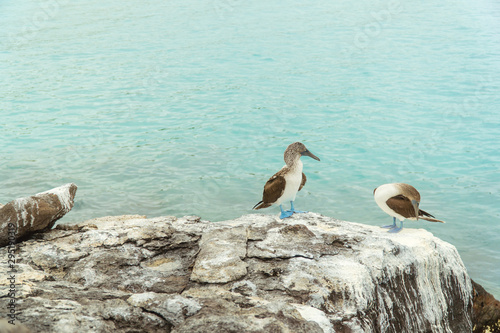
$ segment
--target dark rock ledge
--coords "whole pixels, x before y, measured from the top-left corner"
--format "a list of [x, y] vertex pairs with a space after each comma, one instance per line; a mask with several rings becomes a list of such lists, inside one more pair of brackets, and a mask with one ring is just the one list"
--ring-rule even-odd
[[[406, 229], [398, 234], [389, 234], [381, 228], [342, 221], [312, 213], [298, 214], [283, 221], [268, 215], [247, 215], [235, 220], [214, 223], [195, 217], [173, 217], [147, 218], [139, 216], [107, 217], [88, 221], [75, 225], [58, 225], [55, 229], [33, 235], [31, 239], [17, 244], [16, 259], [17, 308], [19, 321], [33, 332], [350, 332], [473, 332], [473, 286], [456, 248], [421, 229]], [[0, 298], [6, 300], [8, 280], [2, 279], [0, 283]], [[6, 260], [0, 260], [0, 271], [8, 271]], [[0, 258], [7, 258], [7, 246], [0, 249]]]
[[473, 313], [474, 333], [500, 333], [500, 302], [493, 297], [492, 295], [485, 291], [483, 287], [473, 281], [472, 282], [474, 290]]

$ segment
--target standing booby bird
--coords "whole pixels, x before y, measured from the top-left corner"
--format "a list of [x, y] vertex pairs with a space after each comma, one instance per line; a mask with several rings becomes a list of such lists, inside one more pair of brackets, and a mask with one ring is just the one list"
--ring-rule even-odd
[[[389, 232], [396, 233], [403, 229], [403, 219], [409, 219], [414, 220], [423, 219], [432, 222], [438, 222], [445, 223], [445, 222], [434, 218], [434, 216], [420, 209], [419, 210], [420, 194], [413, 186], [403, 183], [393, 183], [391, 184], [384, 184], [373, 190], [374, 198], [378, 206], [386, 213], [393, 217], [393, 224], [391, 225], [383, 226], [383, 228], [390, 228]], [[396, 218], [400, 220], [400, 227], [396, 227]]]
[[[319, 161], [321, 160], [309, 151], [303, 143], [295, 142], [287, 147], [284, 153], [284, 160], [286, 164], [283, 168], [272, 176], [267, 182], [264, 187], [263, 195], [263, 199], [252, 208], [259, 209], [266, 208], [274, 204], [279, 205], [281, 210], [280, 219], [289, 217], [294, 213], [303, 213], [305, 212], [295, 210], [293, 205], [297, 192], [300, 191], [305, 184], [307, 179], [303, 171], [303, 165], [300, 159], [303, 156], [308, 156]], [[291, 203], [291, 210], [283, 210], [282, 203], [288, 201]]]

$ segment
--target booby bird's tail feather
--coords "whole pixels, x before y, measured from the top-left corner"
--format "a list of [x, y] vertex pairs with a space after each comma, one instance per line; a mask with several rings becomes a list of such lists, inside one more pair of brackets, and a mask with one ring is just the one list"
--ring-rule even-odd
[[429, 217], [434, 218], [436, 217], [431, 214], [427, 212], [420, 209], [419, 210], [419, 218], [422, 217], [422, 218], [425, 217]]
[[425, 212], [427, 211], [419, 210], [419, 219], [423, 219], [428, 221], [431, 222], [436, 222], [445, 223], [445, 222], [441, 220], [435, 219], [435, 217], [429, 213]]
[[257, 203], [252, 209], [258, 210], [259, 209], [270, 207], [273, 204], [265, 203], [262, 201], [261, 201]]
[[421, 216], [419, 216], [419, 219], [423, 219], [428, 221], [431, 222], [436, 222], [445, 223], [444, 221], [433, 218]]

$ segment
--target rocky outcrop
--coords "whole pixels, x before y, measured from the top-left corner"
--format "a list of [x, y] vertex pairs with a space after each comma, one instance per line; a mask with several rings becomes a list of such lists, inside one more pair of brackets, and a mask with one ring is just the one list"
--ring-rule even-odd
[[72, 209], [77, 188], [75, 184], [70, 183], [45, 192], [39, 193], [33, 196], [17, 199], [6, 204], [4, 206], [0, 205], [0, 246], [4, 246], [10, 243], [14, 243], [35, 233], [47, 230], [53, 227], [56, 221], [62, 217]]
[[472, 282], [474, 293], [473, 318], [474, 327], [473, 332], [478, 333], [486, 332], [491, 333], [500, 333], [500, 302], [494, 298], [491, 294], [485, 291], [483, 287], [473, 281]]
[[[391, 234], [380, 228], [342, 221], [312, 213], [295, 215], [283, 221], [268, 215], [247, 215], [235, 220], [214, 223], [195, 217], [163, 217], [147, 219], [139, 216], [110, 217], [92, 220], [76, 225], [61, 225], [18, 245], [16, 271], [18, 320], [35, 332], [342, 332], [472, 332], [472, 289], [471, 282], [455, 247], [420, 229], [404, 229], [400, 234]], [[6, 258], [6, 248], [1, 248], [0, 257]]]

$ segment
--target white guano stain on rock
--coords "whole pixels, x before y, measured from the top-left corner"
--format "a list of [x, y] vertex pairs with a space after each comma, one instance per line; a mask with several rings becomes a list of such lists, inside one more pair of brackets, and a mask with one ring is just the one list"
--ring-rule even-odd
[[46, 191], [37, 194], [35, 195], [52, 194], [56, 195], [61, 203], [65, 213], [69, 212], [72, 209], [73, 205], [73, 198], [71, 194], [70, 188], [75, 185], [73, 183], [69, 183], [62, 186]]
[[299, 304], [292, 304], [299, 312], [304, 319], [308, 321], [312, 321], [317, 323], [320, 326], [324, 333], [335, 333], [335, 332], [329, 320], [326, 316], [324, 312], [317, 309], [313, 307]]

